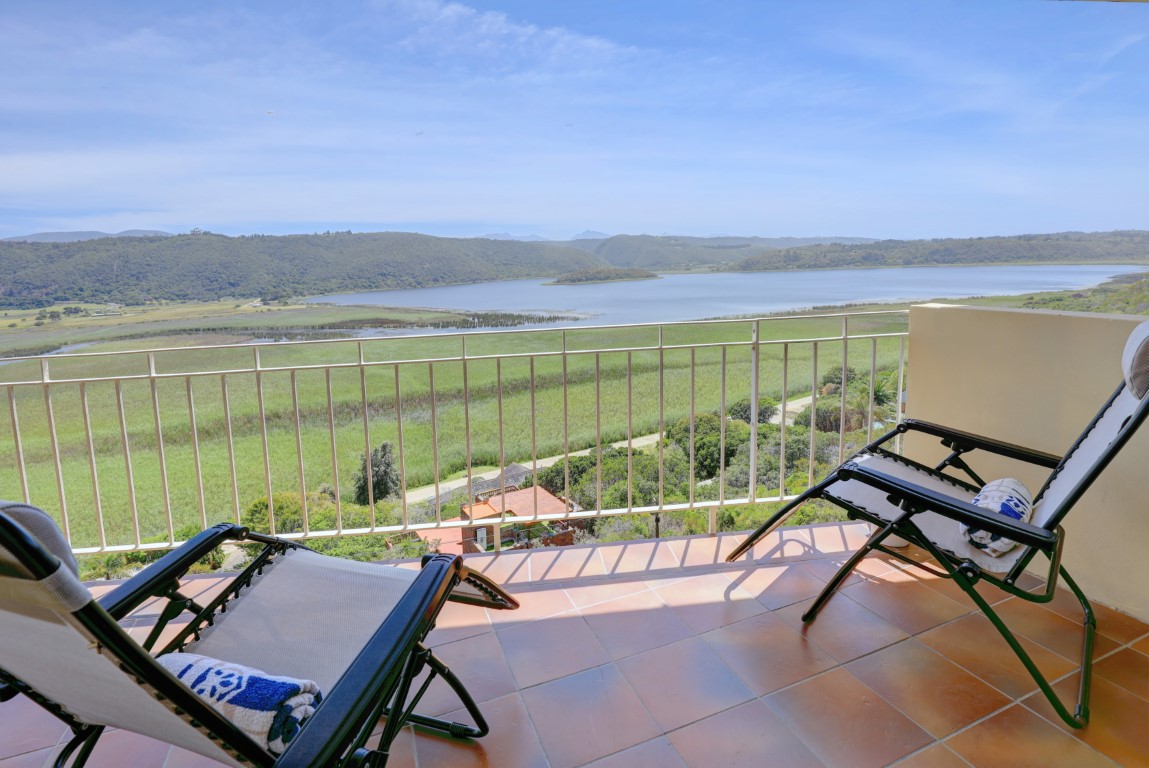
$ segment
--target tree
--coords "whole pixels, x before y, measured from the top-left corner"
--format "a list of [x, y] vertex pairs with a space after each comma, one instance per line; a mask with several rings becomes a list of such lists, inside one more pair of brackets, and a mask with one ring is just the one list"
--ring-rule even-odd
[[[824, 388], [827, 385], [836, 385], [840, 388], [842, 384], [842, 365], [837, 365], [828, 369], [821, 379], [821, 384]], [[856, 370], [847, 365], [846, 372], [847, 387], [851, 382], [858, 381], [860, 374]]]
[[363, 458], [354, 480], [354, 500], [356, 504], [369, 505], [371, 498], [368, 488], [368, 474], [371, 478], [371, 488], [375, 502], [400, 494], [400, 480], [396, 466], [393, 445], [386, 441], [370, 453], [370, 474], [368, 470], [366, 454]]
[[[727, 408], [727, 414], [732, 418], [749, 424], [751, 420], [751, 404], [748, 398], [736, 402]], [[758, 424], [768, 424], [778, 411], [778, 405], [771, 399], [760, 397], [758, 404]]]
[[[817, 401], [816, 412], [814, 419], [814, 427], [821, 432], [839, 432], [842, 424], [841, 417], [841, 397], [836, 397], [821, 398]], [[811, 406], [807, 407], [794, 417], [794, 425], [804, 427], [811, 427]], [[847, 423], [851, 418], [851, 412], [847, 408]]]

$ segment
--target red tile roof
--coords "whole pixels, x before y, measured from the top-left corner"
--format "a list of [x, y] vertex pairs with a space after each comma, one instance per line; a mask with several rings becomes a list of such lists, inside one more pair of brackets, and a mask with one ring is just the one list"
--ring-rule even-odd
[[508, 516], [525, 517], [532, 517], [536, 515], [565, 515], [569, 510], [565, 502], [543, 488], [532, 487], [509, 492], [504, 495], [496, 494], [481, 502], [462, 506], [463, 519], [477, 520], [501, 516], [504, 507]]

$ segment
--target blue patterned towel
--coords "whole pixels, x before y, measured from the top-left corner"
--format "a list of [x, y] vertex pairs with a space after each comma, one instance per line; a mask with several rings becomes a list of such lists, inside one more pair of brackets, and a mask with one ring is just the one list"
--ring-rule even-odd
[[[1010, 478], [1004, 478], [987, 483], [972, 500], [972, 504], [1022, 522], [1029, 522], [1032, 516], [1032, 497], [1026, 486], [1018, 480]], [[1017, 546], [1016, 542], [985, 530], [959, 523], [959, 530], [972, 546], [981, 550], [993, 557], [999, 557]]]
[[322, 700], [317, 684], [313, 681], [270, 675], [255, 669], [191, 653], [171, 653], [156, 658], [160, 664], [255, 741], [275, 755], [281, 754]]

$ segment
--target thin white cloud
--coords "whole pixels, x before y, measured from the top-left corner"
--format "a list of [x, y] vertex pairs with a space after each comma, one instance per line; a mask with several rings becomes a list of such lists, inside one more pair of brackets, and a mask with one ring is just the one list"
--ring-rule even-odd
[[1137, 33], [1123, 36], [1100, 54], [1098, 60], [1099, 64], [1107, 64], [1130, 49], [1143, 43], [1149, 36], [1141, 33]]
[[470, 6], [448, 0], [377, 0], [376, 5], [382, 12], [407, 20], [412, 26], [402, 38], [402, 45], [413, 51], [441, 56], [463, 55], [469, 58], [484, 58], [490, 61], [502, 60], [507, 68], [528, 62], [567, 68], [596, 67], [632, 50], [603, 38], [581, 34], [559, 27], [543, 27], [513, 20], [505, 14], [497, 11], [481, 11]]

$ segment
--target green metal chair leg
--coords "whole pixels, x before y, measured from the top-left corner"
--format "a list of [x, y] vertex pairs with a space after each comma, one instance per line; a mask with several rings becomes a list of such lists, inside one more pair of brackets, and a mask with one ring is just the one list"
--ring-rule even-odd
[[781, 526], [797, 509], [800, 505], [811, 499], [819, 497], [824, 489], [837, 480], [835, 474], [812, 487], [780, 509], [759, 527], [747, 536], [737, 548], [727, 556], [726, 562], [733, 562], [746, 553], [760, 540]]
[[812, 622], [826, 602], [866, 555], [873, 551], [882, 541], [893, 533], [893, 522], [875, 531], [863, 546], [858, 549], [838, 570], [817, 596], [811, 606], [803, 613], [801, 618], [804, 623]]
[[1092, 609], [1087, 599], [1062, 566], [1059, 572], [1081, 603], [1085, 616], [1083, 650], [1080, 681], [1077, 704], [1072, 714], [1067, 709], [1044, 676], [1012, 632], [988, 603], [977, 591], [972, 580], [958, 568], [952, 568], [944, 558], [939, 561], [944, 563], [955, 581], [970, 597], [998, 631], [1020, 660], [1061, 719], [1069, 726], [1078, 729], [1085, 727], [1089, 719], [1089, 699], [1095, 624]]

